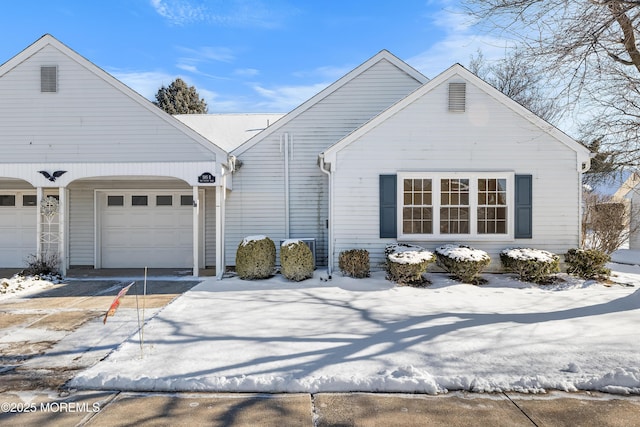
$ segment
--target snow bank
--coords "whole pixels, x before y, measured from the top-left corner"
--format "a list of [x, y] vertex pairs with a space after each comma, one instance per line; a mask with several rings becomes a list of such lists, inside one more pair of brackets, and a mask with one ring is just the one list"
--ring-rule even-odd
[[640, 394], [640, 342], [637, 338], [637, 320], [640, 315], [640, 267], [629, 267], [621, 274], [627, 286], [607, 286], [566, 276], [566, 281], [549, 288], [518, 282], [505, 275], [487, 274], [488, 283], [480, 287], [461, 284], [442, 274], [430, 274], [432, 284], [426, 288], [397, 287], [384, 279], [384, 273], [374, 273], [370, 279], [335, 278], [326, 282], [319, 273], [302, 284], [289, 282], [279, 276], [257, 283], [236, 279], [204, 281], [166, 307], [145, 328], [145, 345], [142, 358], [137, 336], [132, 336], [106, 359], [79, 374], [70, 384], [76, 388], [172, 391], [300, 392], [378, 391], [440, 393], [455, 390], [486, 392], [510, 391], [537, 393], [552, 389], [568, 391], [585, 390]]

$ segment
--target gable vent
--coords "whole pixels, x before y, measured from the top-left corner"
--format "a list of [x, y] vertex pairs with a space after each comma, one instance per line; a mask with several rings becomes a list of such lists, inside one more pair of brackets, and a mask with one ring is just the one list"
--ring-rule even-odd
[[448, 110], [452, 112], [464, 112], [466, 105], [466, 83], [449, 83], [449, 89]]
[[46, 92], [53, 93], [57, 92], [57, 66], [41, 66], [41, 92]]

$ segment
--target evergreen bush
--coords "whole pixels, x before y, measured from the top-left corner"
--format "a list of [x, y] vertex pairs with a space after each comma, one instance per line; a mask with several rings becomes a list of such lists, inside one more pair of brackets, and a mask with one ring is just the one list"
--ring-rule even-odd
[[435, 257], [433, 253], [419, 246], [404, 244], [393, 244], [386, 247], [385, 252], [387, 279], [395, 282], [399, 284], [414, 285], [423, 285], [426, 281], [423, 275], [426, 271], [429, 264], [435, 261]]
[[239, 277], [245, 280], [264, 279], [272, 276], [274, 272], [275, 266], [276, 251], [274, 242], [266, 236], [247, 236], [239, 245], [236, 254], [236, 271]]
[[479, 276], [482, 271], [489, 265], [491, 260], [488, 254], [484, 251], [467, 246], [461, 245], [453, 245], [449, 244], [436, 248], [437, 265], [449, 273], [458, 280], [466, 283], [477, 284], [484, 282]]
[[365, 249], [352, 249], [340, 252], [340, 256], [338, 259], [338, 267], [344, 276], [354, 277], [360, 279], [371, 276], [370, 275], [369, 251]]
[[560, 271], [559, 264], [559, 256], [550, 252], [542, 250], [525, 248], [511, 248], [503, 250], [500, 254], [501, 263], [506, 271], [512, 272], [518, 274], [520, 280], [541, 284], [548, 283], [551, 281], [551, 275]]
[[312, 277], [314, 269], [314, 261], [312, 252], [308, 245], [301, 240], [287, 240], [282, 243], [280, 250], [281, 272], [288, 280], [297, 281], [301, 281]]
[[594, 249], [570, 249], [565, 256], [565, 260], [568, 266], [567, 273], [586, 279], [600, 279], [605, 280], [609, 278], [612, 271], [604, 266], [612, 259], [609, 255], [602, 251]]

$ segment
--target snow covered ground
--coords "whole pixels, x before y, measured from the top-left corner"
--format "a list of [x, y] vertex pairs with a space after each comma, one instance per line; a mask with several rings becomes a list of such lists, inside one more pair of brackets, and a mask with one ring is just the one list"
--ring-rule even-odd
[[369, 279], [349, 279], [337, 274], [327, 282], [318, 271], [314, 278], [296, 284], [279, 276], [263, 281], [243, 281], [234, 277], [220, 281], [207, 279], [170, 304], [145, 325], [144, 344], [142, 355], [137, 333], [133, 335], [106, 359], [81, 373], [69, 385], [79, 388], [169, 391], [308, 392], [331, 391], [372, 391], [442, 393], [450, 390], [542, 392], [552, 388], [566, 391], [596, 390], [614, 393], [640, 393], [640, 338], [638, 328], [640, 310], [640, 251], [625, 251], [618, 260], [630, 264], [613, 264], [615, 285], [606, 285], [564, 276], [565, 282], [544, 287], [516, 281], [511, 275], [484, 274], [489, 283], [479, 286], [457, 283], [444, 274], [428, 274], [432, 284], [425, 288], [399, 287], [385, 280], [382, 272]]

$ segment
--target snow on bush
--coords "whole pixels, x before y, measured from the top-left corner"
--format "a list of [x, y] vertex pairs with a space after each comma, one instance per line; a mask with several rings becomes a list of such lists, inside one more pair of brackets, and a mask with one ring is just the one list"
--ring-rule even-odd
[[559, 256], [550, 252], [542, 250], [526, 248], [509, 248], [504, 250], [499, 254], [504, 270], [518, 274], [520, 280], [542, 284], [550, 282], [551, 275], [560, 271], [559, 264]]
[[419, 246], [404, 244], [394, 244], [387, 246], [385, 250], [386, 260], [387, 279], [400, 284], [415, 285], [420, 285], [426, 281], [422, 276], [426, 271], [429, 264], [435, 261], [435, 257], [433, 253]]
[[489, 264], [491, 260], [488, 254], [484, 251], [461, 245], [449, 244], [436, 248], [437, 265], [451, 274], [457, 279], [466, 283], [479, 284], [483, 280], [478, 276]]
[[570, 249], [565, 256], [565, 260], [568, 265], [567, 270], [568, 273], [586, 279], [600, 279], [605, 280], [609, 278], [612, 271], [604, 266], [612, 259], [609, 255], [601, 251], [594, 249]]
[[239, 277], [246, 280], [264, 279], [272, 276], [275, 268], [276, 251], [274, 242], [266, 236], [251, 236], [245, 237], [238, 247], [236, 254], [236, 271]]
[[313, 255], [308, 245], [301, 240], [287, 240], [282, 243], [280, 250], [281, 272], [288, 280], [296, 281], [300, 281], [313, 277], [314, 263]]
[[339, 270], [346, 276], [357, 278], [365, 278], [370, 277], [370, 263], [369, 252], [364, 249], [352, 249], [350, 250], [342, 251], [339, 255]]

